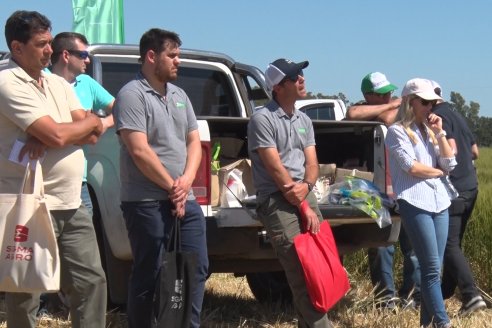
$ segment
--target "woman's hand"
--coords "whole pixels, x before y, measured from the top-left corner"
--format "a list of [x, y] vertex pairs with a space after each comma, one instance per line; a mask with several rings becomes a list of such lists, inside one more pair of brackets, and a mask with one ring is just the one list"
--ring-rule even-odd
[[436, 134], [440, 133], [442, 130], [442, 118], [435, 114], [431, 113], [427, 118], [427, 124], [430, 129]]

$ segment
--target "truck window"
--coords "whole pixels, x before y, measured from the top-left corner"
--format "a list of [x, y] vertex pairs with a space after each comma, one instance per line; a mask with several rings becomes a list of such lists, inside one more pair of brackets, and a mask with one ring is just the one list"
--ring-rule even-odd
[[257, 82], [252, 76], [246, 75], [248, 76], [243, 76], [243, 80], [248, 92], [248, 98], [250, 102], [253, 109], [263, 106], [269, 101], [269, 99], [265, 92]]
[[[192, 103], [196, 116], [217, 116], [236, 117], [241, 115], [231, 89], [231, 83], [227, 76], [221, 71], [201, 68], [180, 66], [177, 80], [175, 84], [185, 90]], [[103, 75], [102, 84], [112, 95], [116, 96], [121, 87], [134, 78], [140, 68], [140, 64], [136, 63], [118, 63], [102, 62]]]
[[334, 105], [332, 104], [327, 104], [321, 106], [301, 108], [301, 111], [304, 111], [308, 117], [309, 116], [311, 119], [324, 120], [335, 120]]

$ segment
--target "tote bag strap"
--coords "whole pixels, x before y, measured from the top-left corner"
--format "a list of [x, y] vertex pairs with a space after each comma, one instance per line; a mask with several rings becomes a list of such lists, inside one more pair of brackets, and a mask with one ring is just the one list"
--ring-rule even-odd
[[174, 225], [172, 229], [171, 230], [171, 238], [167, 241], [166, 251], [170, 251], [172, 246], [174, 247], [173, 250], [176, 251], [180, 251], [181, 249], [181, 235], [180, 222], [176, 215], [174, 219]]
[[[44, 185], [42, 172], [42, 168], [39, 160], [35, 160], [34, 163], [30, 161], [27, 163], [24, 177], [21, 185], [21, 189], [20, 194], [33, 194], [41, 197], [42, 199], [44, 196]], [[31, 166], [34, 165], [34, 168]]]

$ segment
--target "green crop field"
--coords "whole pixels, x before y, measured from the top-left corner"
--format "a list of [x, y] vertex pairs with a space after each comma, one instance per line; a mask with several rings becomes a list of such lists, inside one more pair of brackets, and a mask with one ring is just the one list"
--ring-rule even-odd
[[463, 246], [465, 253], [470, 260], [476, 279], [477, 285], [483, 290], [490, 294], [492, 293], [492, 148], [480, 148], [480, 154], [479, 158], [476, 162], [477, 171], [479, 182], [479, 196], [465, 235]]

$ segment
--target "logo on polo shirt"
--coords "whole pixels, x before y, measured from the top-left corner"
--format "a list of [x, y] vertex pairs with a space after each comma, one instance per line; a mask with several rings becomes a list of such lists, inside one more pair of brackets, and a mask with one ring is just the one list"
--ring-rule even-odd
[[180, 101], [176, 102], [176, 107], [179, 108], [184, 108], [182, 109], [186, 108], [186, 107], [185, 103], [179, 102]]
[[306, 132], [306, 128], [298, 128], [298, 132], [301, 134], [305, 134]]

